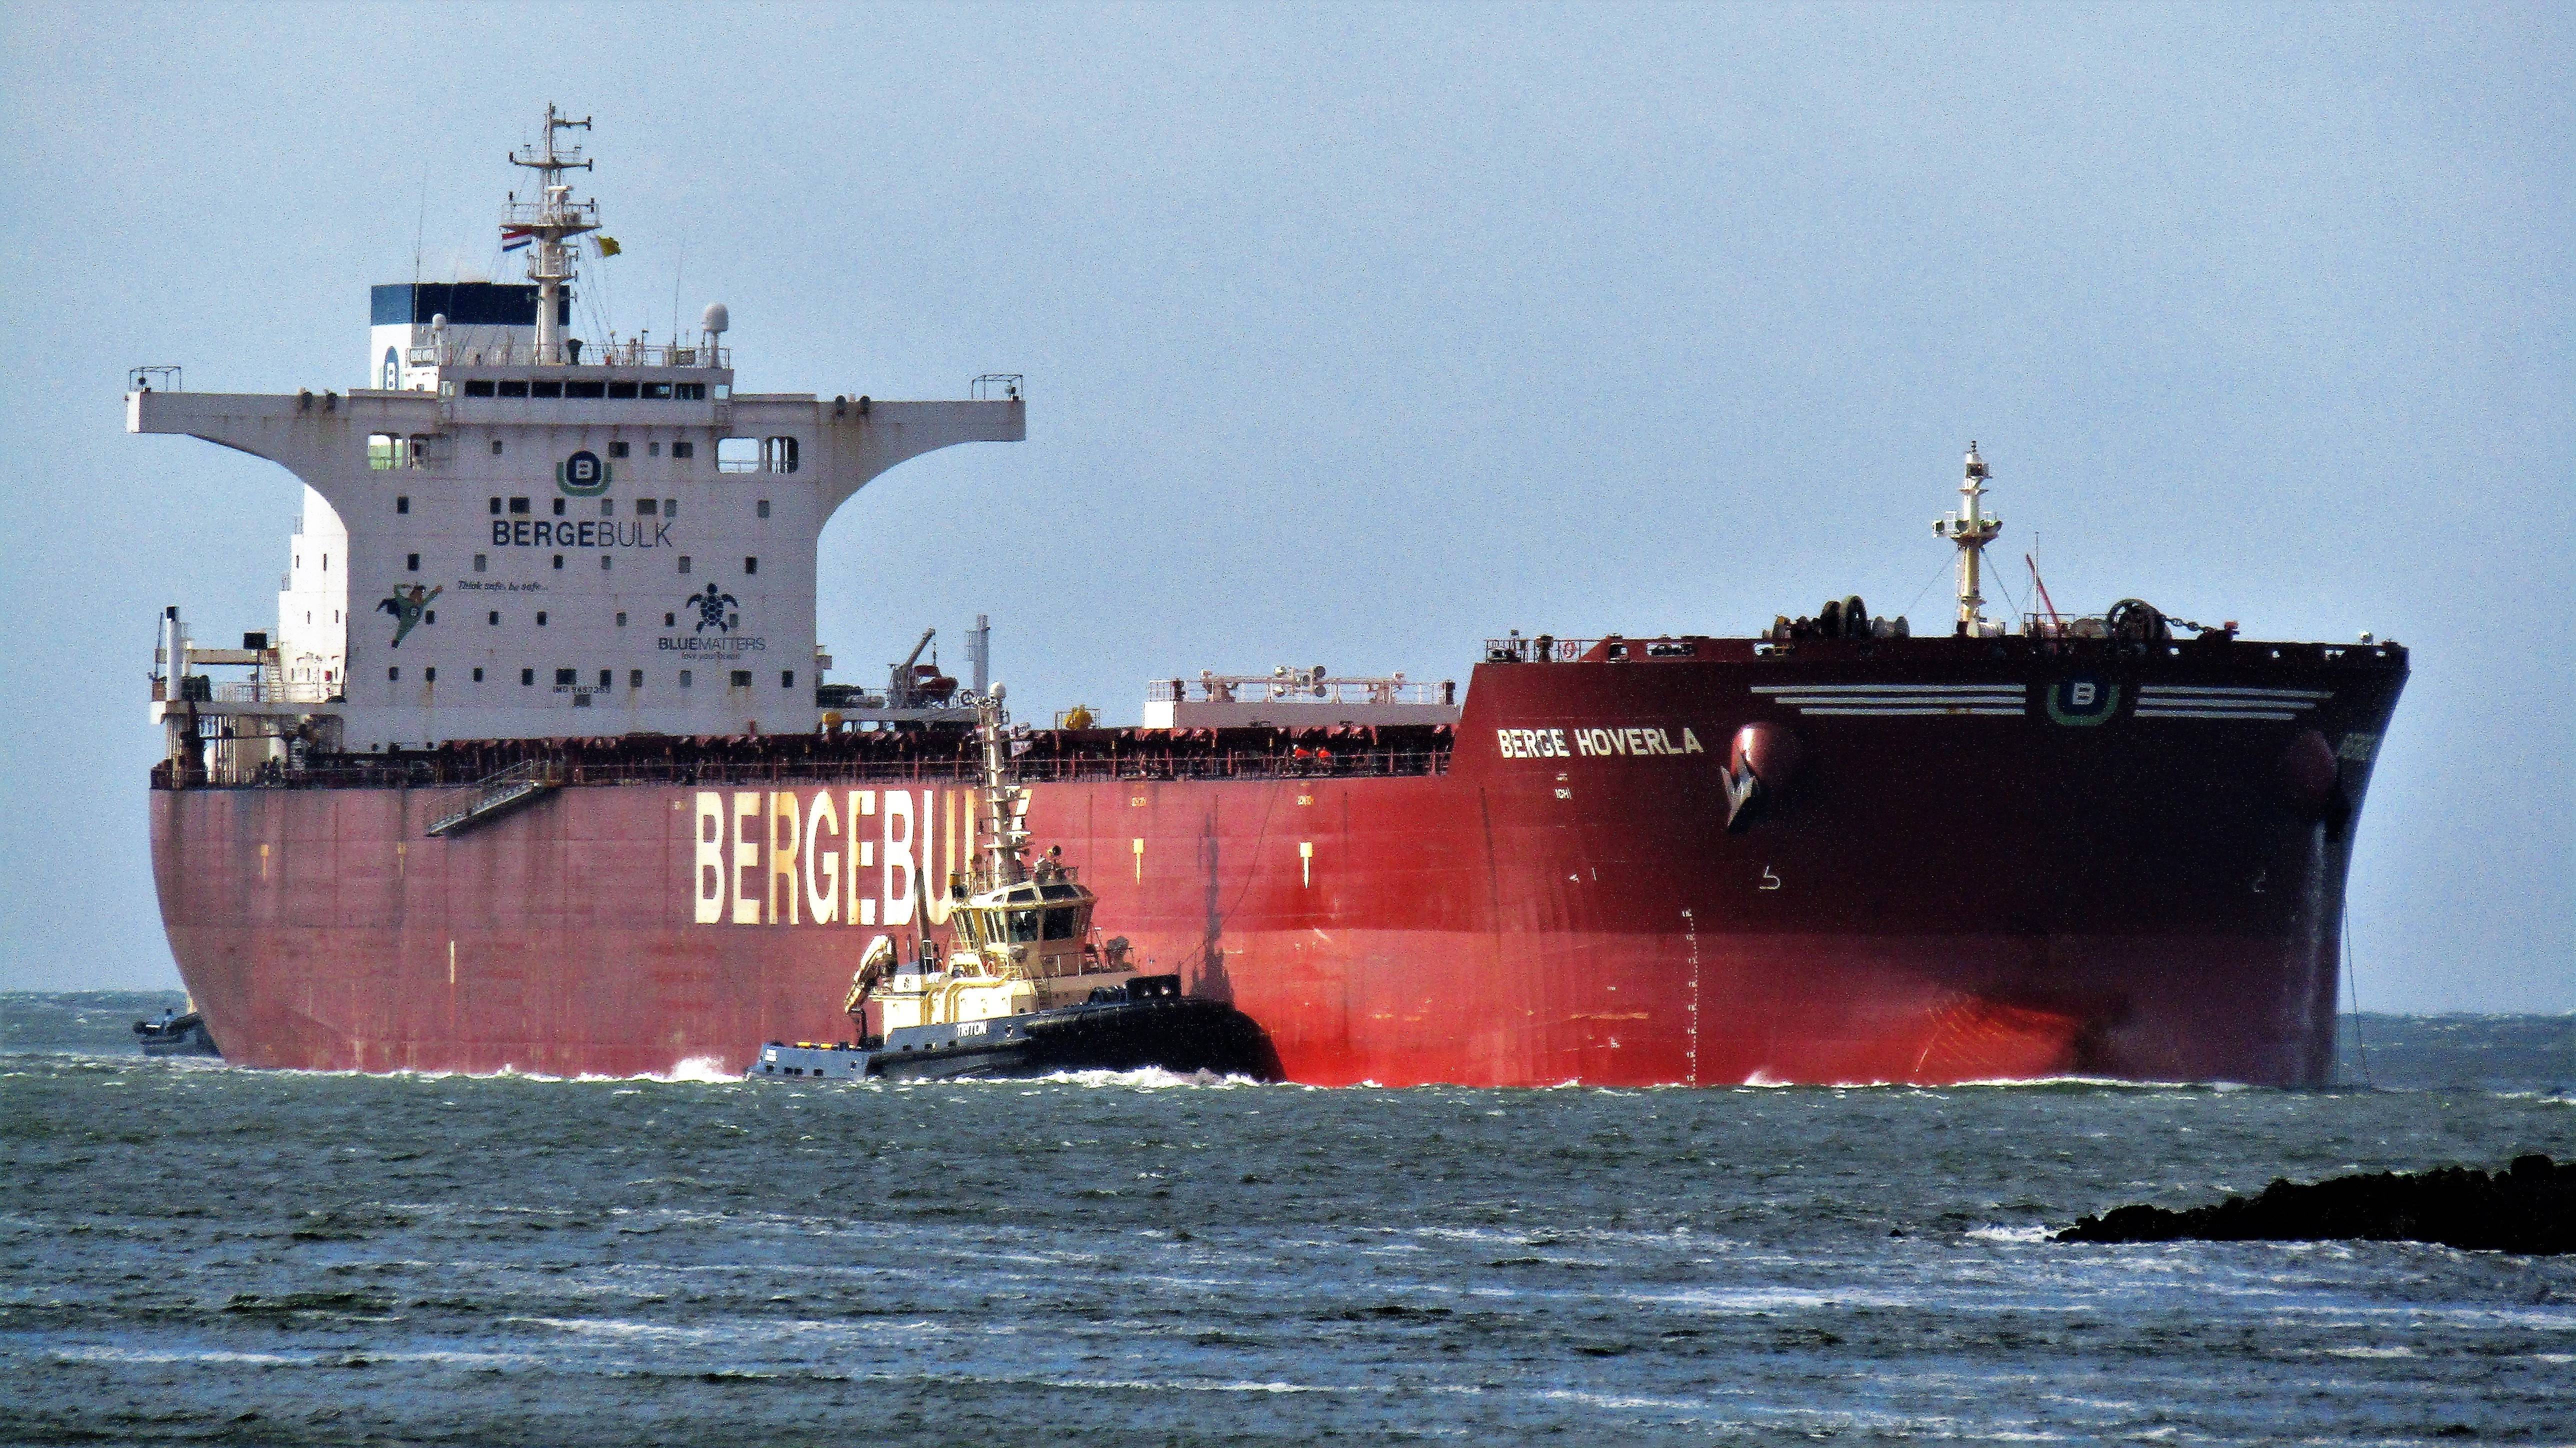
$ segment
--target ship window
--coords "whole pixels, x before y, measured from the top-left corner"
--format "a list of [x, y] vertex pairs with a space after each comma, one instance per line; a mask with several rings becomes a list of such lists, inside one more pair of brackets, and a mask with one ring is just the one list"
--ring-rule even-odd
[[1016, 909], [1008, 912], [1009, 940], [1015, 943], [1034, 942], [1038, 937], [1040, 911], [1028, 909]]
[[488, 613], [487, 618], [488, 625], [497, 626], [500, 622], [500, 613], [496, 610]]
[[676, 518], [678, 513], [677, 500], [673, 498], [664, 498], [662, 504], [662, 513], [665, 518]]
[[484, 668], [477, 667], [472, 670], [472, 681], [479, 683], [484, 681]]
[[611, 686], [613, 682], [613, 671], [609, 669], [600, 669], [599, 674], [599, 687], [605, 689]]
[[795, 684], [795, 673], [791, 670], [781, 672], [781, 688], [793, 688]]
[[694, 444], [690, 441], [682, 440], [673, 442], [671, 446], [671, 457], [681, 459], [692, 458], [694, 454]]
[[654, 516], [657, 511], [657, 500], [652, 498], [643, 498], [636, 501], [635, 510], [640, 516]]
[[473, 572], [482, 573], [487, 571], [488, 563], [488, 555], [479, 553], [473, 556]]
[[675, 384], [675, 395], [679, 400], [706, 401], [706, 383], [684, 382]]
[[546, 626], [548, 619], [548, 615], [546, 611], [538, 611], [535, 615], [535, 624], [538, 626]]
[[679, 686], [684, 689], [692, 687], [693, 681], [693, 671], [684, 669], [679, 672]]
[[534, 684], [535, 672], [534, 668], [523, 668], [521, 680], [523, 686], [529, 686]]
[[567, 511], [567, 499], [558, 497], [552, 500], [552, 511], [555, 516], [564, 516]]
[[508, 508], [509, 513], [513, 515], [525, 515], [531, 512], [530, 499], [523, 497], [514, 497], [509, 499]]
[[470, 379], [464, 383], [464, 395], [470, 397], [491, 397], [495, 395], [495, 389], [493, 381], [489, 379]]
[[747, 688], [752, 686], [752, 675], [750, 670], [733, 670], [731, 674], [730, 687]]
[[628, 615], [625, 611], [620, 611], [615, 614], [615, 624], [619, 627], [626, 627], [628, 620]]
[[565, 384], [565, 395], [570, 398], [591, 399], [600, 399], [605, 397], [606, 392], [605, 383], [598, 381], [572, 381]]
[[762, 464], [761, 448], [758, 440], [748, 437], [727, 437], [718, 440], [716, 446], [717, 468], [721, 473], [745, 473], [758, 471]]
[[555, 672], [555, 684], [559, 687], [575, 686], [577, 678], [577, 671], [572, 668], [558, 668]]
[[503, 511], [501, 498], [496, 496], [489, 499], [489, 512], [494, 515], [498, 515]]
[[499, 381], [497, 385], [498, 395], [505, 398], [524, 398], [529, 395], [528, 384], [525, 379], [507, 379]]
[[677, 571], [683, 575], [690, 574], [692, 562], [690, 555], [681, 555], [678, 560]]
[[631, 669], [629, 675], [629, 689], [640, 689], [644, 682], [644, 671], [640, 669]]
[[744, 571], [746, 575], [756, 575], [758, 566], [757, 556], [746, 556], [744, 560]]
[[420, 556], [416, 553], [406, 554], [406, 570], [412, 572], [418, 572], [420, 568]]
[[612, 382], [608, 384], [607, 396], [613, 400], [632, 400], [638, 397], [638, 387], [636, 383], [631, 382]]
[[556, 554], [552, 556], [552, 568], [556, 570], [561, 570], [564, 565], [564, 555]]
[[410, 500], [407, 495], [397, 496], [395, 512], [399, 515], [407, 515], [410, 510]]
[[1074, 923], [1076, 912], [1068, 908], [1055, 908], [1044, 911], [1044, 938], [1048, 940], [1062, 940], [1071, 939], [1075, 937]]
[[436, 615], [435, 610], [427, 610], [424, 614], [423, 621], [425, 625], [430, 625], [434, 626], [436, 622]]
[[600, 557], [601, 570], [606, 571], [610, 569], [613, 561], [613, 554], [602, 553]]
[[619, 440], [609, 443], [610, 454], [611, 458], [627, 458], [630, 454], [630, 445], [627, 441]]
[[792, 436], [774, 436], [767, 439], [763, 446], [764, 470], [776, 473], [793, 473], [799, 470], [799, 440]]
[[670, 383], [646, 383], [641, 386], [644, 399], [667, 400], [672, 397], [672, 388]]
[[549, 399], [558, 399], [564, 395], [564, 384], [559, 381], [533, 381], [529, 385], [529, 394], [532, 398]]
[[671, 628], [676, 626], [676, 616], [675, 612], [666, 612], [664, 626], [666, 628]]
[[423, 674], [425, 682], [434, 683], [437, 677], [435, 665], [424, 668]]
[[389, 666], [387, 672], [388, 681], [398, 681], [400, 676], [399, 666]]
[[662, 445], [658, 440], [648, 442], [648, 457], [661, 457]]
[[763, 499], [757, 501], [756, 510], [757, 517], [764, 519], [770, 518], [771, 506], [769, 500]]
[[592, 707], [592, 695], [576, 692], [572, 698], [573, 707]]

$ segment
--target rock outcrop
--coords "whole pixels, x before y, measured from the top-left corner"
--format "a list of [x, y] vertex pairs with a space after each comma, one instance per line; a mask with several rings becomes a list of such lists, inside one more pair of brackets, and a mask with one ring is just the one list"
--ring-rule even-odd
[[2109, 1243], [2266, 1240], [2283, 1241], [2350, 1240], [2419, 1241], [2466, 1249], [2537, 1255], [2576, 1253], [2576, 1161], [2555, 1164], [2546, 1154], [2518, 1156], [2504, 1172], [2449, 1167], [2416, 1174], [2384, 1173], [2347, 1176], [2305, 1185], [2277, 1179], [2254, 1197], [2231, 1196], [2215, 1205], [2176, 1211], [2145, 1205], [2121, 1206], [2097, 1217], [2087, 1216], [2053, 1238], [2056, 1242]]

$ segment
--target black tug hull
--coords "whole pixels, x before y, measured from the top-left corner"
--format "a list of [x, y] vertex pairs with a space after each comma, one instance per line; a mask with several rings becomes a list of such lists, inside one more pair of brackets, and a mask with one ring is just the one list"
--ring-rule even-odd
[[1032, 1078], [1068, 1072], [1161, 1070], [1181, 1075], [1204, 1073], [1268, 1080], [1281, 1079], [1277, 1055], [1256, 1023], [1226, 1002], [1161, 995], [1139, 1000], [1089, 1004], [977, 1023], [982, 1032], [933, 1043], [866, 1048], [774, 1045], [765, 1049], [749, 1074], [756, 1079], [792, 1076], [899, 1081]]

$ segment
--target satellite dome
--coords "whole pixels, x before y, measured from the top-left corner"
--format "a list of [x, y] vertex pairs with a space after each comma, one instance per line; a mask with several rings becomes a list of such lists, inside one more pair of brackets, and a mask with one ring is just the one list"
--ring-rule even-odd
[[702, 321], [703, 329], [708, 332], [720, 334], [729, 330], [729, 313], [725, 304], [718, 302], [709, 304], [704, 311]]

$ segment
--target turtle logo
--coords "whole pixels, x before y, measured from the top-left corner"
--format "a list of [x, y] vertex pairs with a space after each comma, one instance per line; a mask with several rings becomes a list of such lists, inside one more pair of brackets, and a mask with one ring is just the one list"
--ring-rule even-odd
[[738, 612], [729, 612], [737, 603], [735, 596], [720, 592], [716, 584], [709, 583], [702, 592], [689, 596], [685, 602], [698, 610], [699, 619], [693, 632], [702, 634], [708, 627], [715, 627], [720, 633], [728, 633], [740, 624]]
[[376, 611], [393, 615], [398, 623], [390, 646], [397, 647], [411, 630], [421, 622], [428, 605], [443, 591], [443, 587], [426, 589], [418, 584], [411, 586], [407, 593], [398, 585], [390, 596], [379, 603]]

